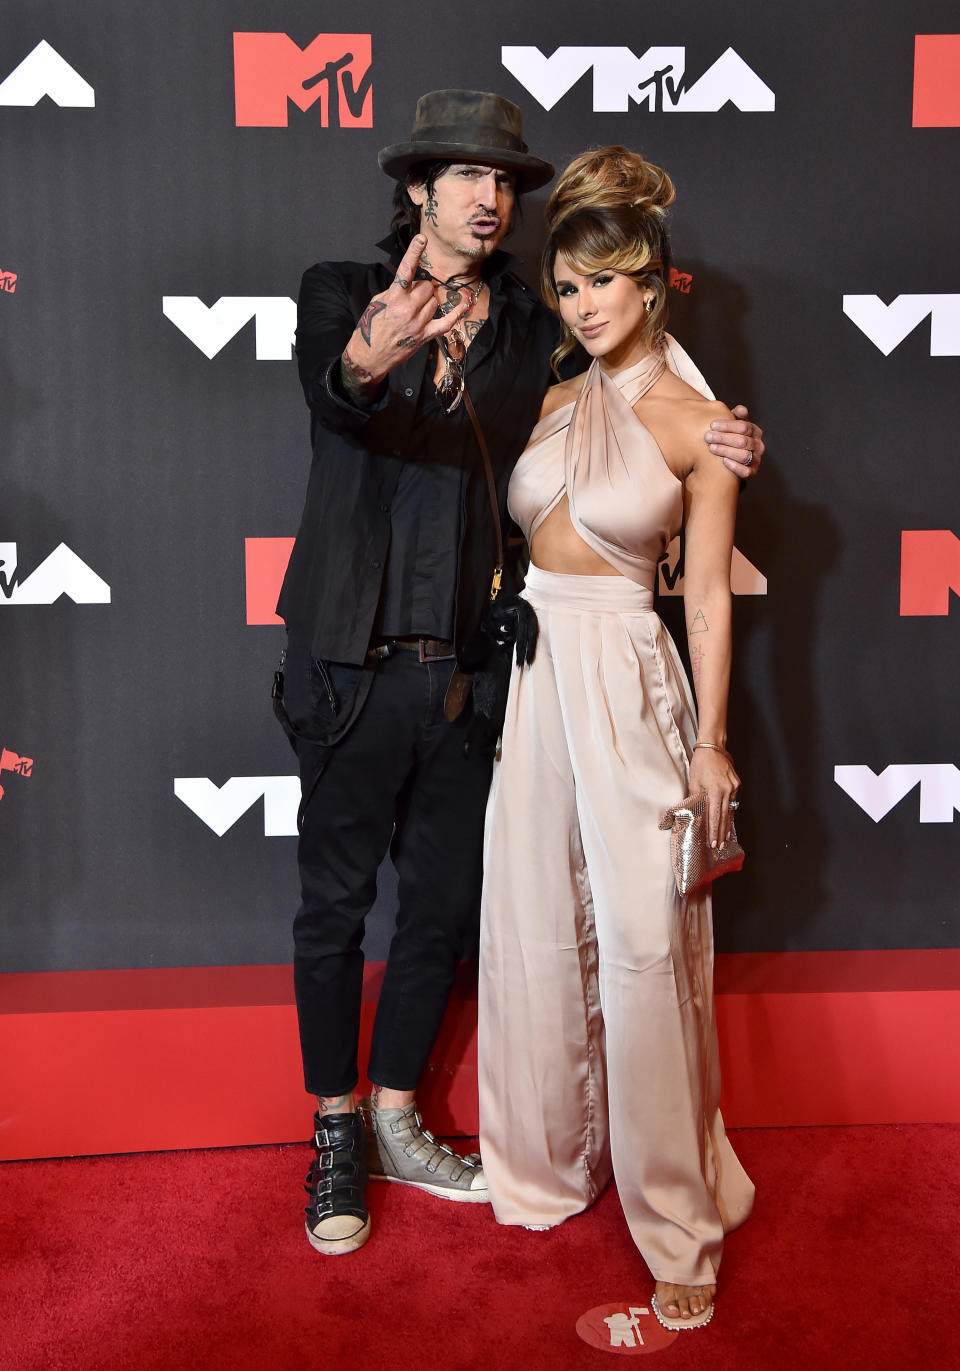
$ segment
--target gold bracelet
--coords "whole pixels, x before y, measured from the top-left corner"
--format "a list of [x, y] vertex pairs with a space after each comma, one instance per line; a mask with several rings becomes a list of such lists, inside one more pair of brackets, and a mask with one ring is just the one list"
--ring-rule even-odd
[[696, 750], [698, 748], [704, 748], [720, 752], [725, 756], [729, 757], [727, 749], [719, 745], [711, 743], [698, 741], [694, 745], [692, 750]]

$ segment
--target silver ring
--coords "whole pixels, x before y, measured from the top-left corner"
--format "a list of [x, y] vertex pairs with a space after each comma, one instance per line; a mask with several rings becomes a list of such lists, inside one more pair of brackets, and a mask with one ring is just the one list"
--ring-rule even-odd
[[747, 450], [746, 454], [740, 459], [742, 464], [747, 466], [751, 465], [754, 459], [754, 452], [751, 450]]
[[728, 803], [728, 809], [735, 810], [739, 809], [739, 805], [740, 803], [738, 799], [731, 799]]

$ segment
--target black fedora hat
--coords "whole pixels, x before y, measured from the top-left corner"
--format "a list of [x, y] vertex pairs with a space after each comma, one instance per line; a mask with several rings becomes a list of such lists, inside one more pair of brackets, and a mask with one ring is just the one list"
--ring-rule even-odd
[[379, 154], [379, 163], [383, 171], [395, 179], [401, 179], [410, 167], [419, 161], [443, 159], [493, 165], [512, 172], [516, 176], [518, 192], [527, 192], [545, 185], [554, 176], [554, 166], [531, 155], [522, 137], [521, 111], [515, 104], [493, 93], [454, 89], [427, 92], [418, 102], [410, 141], [385, 147]]

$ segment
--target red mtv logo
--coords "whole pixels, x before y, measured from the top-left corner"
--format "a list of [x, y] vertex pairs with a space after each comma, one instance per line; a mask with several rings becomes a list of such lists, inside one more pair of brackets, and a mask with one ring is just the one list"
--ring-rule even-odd
[[288, 98], [304, 112], [319, 100], [322, 127], [371, 128], [373, 123], [372, 107], [371, 38], [369, 34], [320, 34], [302, 51], [285, 33], [234, 32], [236, 123], [238, 127], [288, 127]]
[[245, 538], [246, 594], [246, 621], [248, 625], [277, 624], [283, 622], [274, 611], [294, 543], [293, 537], [273, 538]]
[[951, 590], [960, 595], [960, 538], [948, 530], [903, 531], [901, 537], [901, 571], [900, 616], [942, 616], [949, 614], [949, 594]]
[[693, 282], [693, 278], [691, 274], [682, 272], [671, 266], [669, 274], [669, 286], [685, 294], [689, 294]]
[[915, 36], [915, 53], [913, 119], [913, 127], [960, 127], [960, 34], [935, 34]]
[[[7, 770], [15, 774], [28, 778], [32, 775], [33, 759], [18, 755], [4, 747], [0, 749], [0, 772]], [[0, 800], [4, 795], [4, 787], [0, 783]]]
[[13, 272], [0, 270], [0, 290], [9, 293], [15, 293], [18, 275]]

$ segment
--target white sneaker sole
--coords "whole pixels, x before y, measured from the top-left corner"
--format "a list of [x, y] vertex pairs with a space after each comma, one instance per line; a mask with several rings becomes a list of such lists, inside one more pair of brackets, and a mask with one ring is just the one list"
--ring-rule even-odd
[[325, 1255], [343, 1255], [357, 1250], [364, 1245], [370, 1236], [371, 1224], [369, 1217], [362, 1228], [352, 1235], [337, 1239], [325, 1239], [314, 1234], [309, 1227], [309, 1223], [305, 1223], [305, 1229], [309, 1243], [316, 1250]]
[[490, 1203], [489, 1189], [485, 1188], [473, 1191], [466, 1191], [431, 1185], [427, 1183], [410, 1180], [400, 1177], [370, 1173], [369, 1179], [375, 1181], [386, 1181], [411, 1186], [439, 1198], [462, 1203]]

